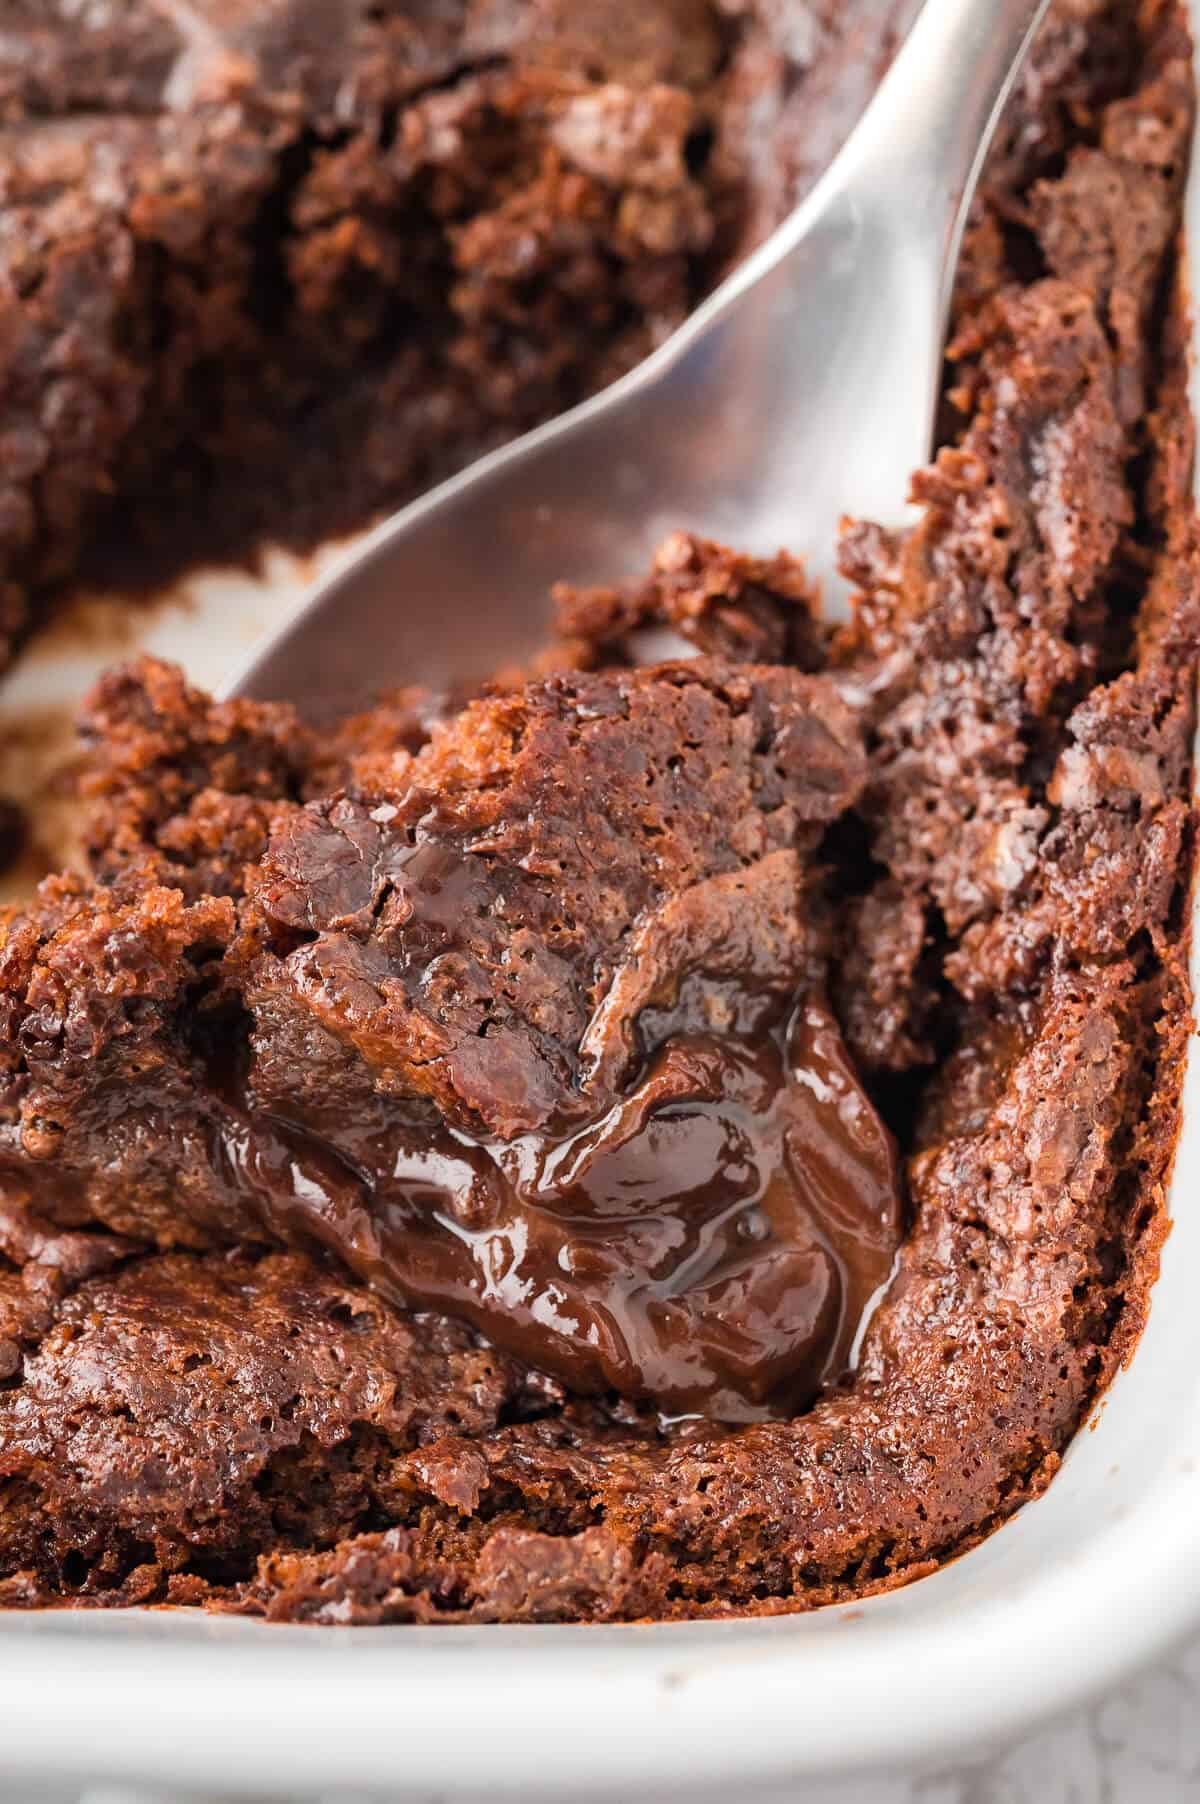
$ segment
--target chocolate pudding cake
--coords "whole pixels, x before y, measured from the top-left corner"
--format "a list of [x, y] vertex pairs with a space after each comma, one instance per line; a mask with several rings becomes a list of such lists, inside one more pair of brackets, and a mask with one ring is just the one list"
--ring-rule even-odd
[[[0, 947], [0, 1603], [170, 1603], [322, 1623], [621, 1620], [790, 1612], [903, 1584], [974, 1544], [1052, 1480], [1068, 1441], [1141, 1332], [1162, 1243], [1190, 1011], [1191, 749], [1200, 624], [1179, 236], [1194, 103], [1190, 41], [1172, 0], [1058, 0], [995, 141], [961, 258], [937, 457], [912, 480], [920, 520], [904, 533], [851, 522], [841, 545], [854, 613], [827, 623], [794, 557], [752, 558], [679, 531], [637, 586], [557, 593], [545, 655], [452, 702], [409, 687], [318, 735], [285, 704], [216, 703], [152, 658], [109, 672], [86, 704], [87, 863], [4, 917]], [[32, 258], [0, 345], [23, 345], [11, 416], [12, 624], [67, 571], [106, 556], [113, 523], [187, 555], [171, 510], [250, 489], [222, 523], [244, 550], [264, 524], [302, 537], [368, 509], [624, 367], [801, 185], [861, 105], [902, 8], [789, 4], [165, 5], [79, 32], [30, 6], [0, 32], [0, 86], [28, 204], [1, 228]], [[669, 628], [693, 655], [640, 664], [644, 628]], [[73, 404], [46, 407], [69, 314]]]

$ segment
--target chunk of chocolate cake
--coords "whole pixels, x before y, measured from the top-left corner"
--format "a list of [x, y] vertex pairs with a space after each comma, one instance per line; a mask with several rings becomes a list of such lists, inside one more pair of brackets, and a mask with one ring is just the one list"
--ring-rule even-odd
[[408, 761], [399, 787], [281, 810], [237, 916], [227, 896], [185, 901], [161, 855], [187, 844], [174, 819], [145, 805], [144, 775], [183, 727], [192, 760], [213, 748], [200, 777], [242, 772], [279, 787], [279, 760], [258, 761], [279, 711], [201, 707], [156, 666], [104, 689], [126, 785], [110, 857], [153, 839], [160, 865], [136, 858], [107, 890], [52, 882], [6, 945], [8, 1106], [0, 1162], [8, 1195], [26, 1190], [42, 1217], [68, 1226], [93, 1221], [166, 1246], [262, 1237], [327, 1246], [361, 1276], [409, 1305], [445, 1307], [572, 1386], [735, 1418], [795, 1404], [843, 1370], [865, 1307], [887, 1277], [900, 1232], [900, 1191], [892, 1141], [859, 1087], [824, 999], [831, 933], [818, 840], [858, 797], [868, 773], [852, 715], [827, 677], [702, 662], [554, 679], [469, 707]]

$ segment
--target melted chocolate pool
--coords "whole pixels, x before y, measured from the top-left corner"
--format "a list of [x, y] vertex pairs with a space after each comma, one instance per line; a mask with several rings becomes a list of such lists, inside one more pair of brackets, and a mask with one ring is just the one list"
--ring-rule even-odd
[[375, 1287], [408, 1303], [467, 1317], [494, 1342], [581, 1392], [650, 1399], [669, 1415], [697, 1411], [734, 1422], [793, 1412], [844, 1371], [864, 1311], [890, 1271], [903, 1226], [896, 1148], [852, 1071], [836, 1022], [822, 1003], [810, 999], [773, 1032], [754, 1041], [706, 1034], [683, 1035], [658, 1048], [626, 1095], [593, 1120], [560, 1135], [527, 1134], [510, 1141], [485, 1140], [382, 1104], [372, 1120], [343, 1121], [328, 1141], [277, 1119], [242, 1112], [222, 1130], [233, 1181], [275, 1236], [315, 1236]]

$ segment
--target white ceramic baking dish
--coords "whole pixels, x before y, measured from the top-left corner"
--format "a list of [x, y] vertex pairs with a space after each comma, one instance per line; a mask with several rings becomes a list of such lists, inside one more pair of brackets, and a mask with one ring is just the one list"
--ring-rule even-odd
[[[634, 1627], [315, 1630], [145, 1612], [0, 1615], [0, 1779], [52, 1782], [119, 1780], [191, 1791], [290, 1794], [358, 1788], [447, 1800], [559, 1797], [629, 1800], [676, 1788], [693, 1799], [793, 1795], [804, 1782], [885, 1767], [895, 1771], [981, 1752], [1099, 1691], [1200, 1623], [1200, 1061], [1193, 1059], [1186, 1079], [1184, 1128], [1173, 1180], [1173, 1225], [1145, 1336], [1044, 1496], [983, 1545], [915, 1586], [855, 1605], [769, 1622]], [[273, 558], [263, 583], [220, 573], [189, 583], [181, 598], [140, 617], [138, 640], [185, 662], [198, 682], [215, 683], [244, 657], [253, 639], [293, 606], [310, 569]], [[32, 778], [60, 704], [74, 700], [99, 664], [130, 649], [128, 620], [109, 644], [93, 621], [85, 635], [68, 623], [28, 657], [0, 695], [0, 754]], [[1194, 277], [1200, 272], [1200, 177], [1188, 194]]]

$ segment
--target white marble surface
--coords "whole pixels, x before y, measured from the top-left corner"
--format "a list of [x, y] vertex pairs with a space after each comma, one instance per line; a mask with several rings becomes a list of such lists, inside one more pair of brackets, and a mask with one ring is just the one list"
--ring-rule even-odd
[[850, 1781], [801, 1794], [825, 1804], [1194, 1804], [1200, 1804], [1200, 1639], [1199, 1635], [1174, 1654], [1103, 1699], [978, 1764], [922, 1774]]

